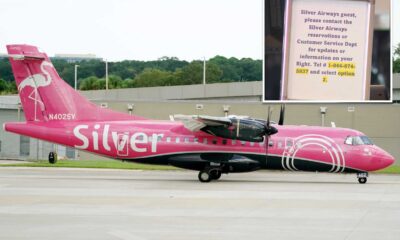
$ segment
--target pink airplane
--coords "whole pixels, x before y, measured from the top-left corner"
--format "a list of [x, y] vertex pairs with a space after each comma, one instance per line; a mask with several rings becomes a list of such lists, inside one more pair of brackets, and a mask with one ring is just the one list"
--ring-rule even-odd
[[386, 168], [394, 162], [394, 157], [372, 143], [363, 133], [351, 129], [305, 126], [283, 126], [285, 108], [281, 108], [279, 124], [268, 121], [237, 116], [221, 117], [176, 115], [168, 121], [159, 121], [100, 108], [83, 97], [61, 79], [45, 53], [40, 53], [36, 47], [27, 45], [8, 45], [7, 49], [24, 111], [26, 122], [5, 123], [4, 130], [11, 132], [75, 148], [118, 160], [150, 164], [169, 165], [181, 168], [199, 171], [198, 177], [201, 182], [208, 182], [219, 179], [223, 173], [249, 172], [261, 169], [299, 171], [343, 173], [356, 173], [359, 183], [367, 183], [368, 172]]

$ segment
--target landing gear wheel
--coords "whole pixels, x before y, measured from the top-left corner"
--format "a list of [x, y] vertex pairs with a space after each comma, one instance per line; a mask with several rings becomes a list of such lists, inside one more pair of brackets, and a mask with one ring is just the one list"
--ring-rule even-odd
[[207, 171], [203, 171], [205, 170], [201, 171], [200, 171], [198, 175], [198, 178], [200, 182], [210, 182], [212, 179], [211, 174]]
[[213, 171], [212, 170], [211, 175], [212, 180], [219, 180], [222, 174], [221, 171]]
[[50, 152], [48, 158], [49, 163], [51, 164], [55, 164], [57, 161], [57, 154], [54, 152]]
[[359, 172], [361, 173], [357, 173], [358, 182], [361, 184], [365, 184], [367, 182], [368, 172]]
[[365, 177], [360, 177], [362, 178], [358, 178], [358, 182], [361, 184], [365, 184], [367, 182], [367, 178]]

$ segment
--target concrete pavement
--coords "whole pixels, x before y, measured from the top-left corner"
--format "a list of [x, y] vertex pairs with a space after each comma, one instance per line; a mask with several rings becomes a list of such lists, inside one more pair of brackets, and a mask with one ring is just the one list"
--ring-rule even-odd
[[306, 173], [260, 172], [241, 174], [222, 175], [222, 180], [206, 184], [198, 182], [196, 172], [186, 171], [137, 171], [115, 170], [41, 168], [0, 168], [0, 239], [58, 239], [106, 239], [121, 240], [164, 239], [305, 239], [400, 239], [400, 176], [371, 174], [366, 185], [358, 184], [355, 175], [341, 175]]

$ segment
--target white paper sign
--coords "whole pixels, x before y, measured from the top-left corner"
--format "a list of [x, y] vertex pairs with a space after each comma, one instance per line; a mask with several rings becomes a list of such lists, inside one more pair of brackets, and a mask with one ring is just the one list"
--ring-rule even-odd
[[286, 17], [288, 26], [286, 32], [287, 43], [285, 53], [283, 97], [290, 100], [352, 101], [361, 101], [369, 98], [371, 44], [371, 4], [367, 1], [341, 0], [291, 0], [287, 13], [291, 15]]

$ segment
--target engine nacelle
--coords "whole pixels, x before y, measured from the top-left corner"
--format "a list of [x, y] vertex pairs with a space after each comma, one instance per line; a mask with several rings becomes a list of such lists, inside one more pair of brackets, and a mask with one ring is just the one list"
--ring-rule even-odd
[[230, 118], [232, 125], [228, 127], [212, 126], [207, 126], [200, 130], [209, 133], [211, 133], [216, 136], [224, 138], [239, 140], [243, 141], [258, 142], [262, 142], [264, 138], [265, 130], [265, 126], [262, 122], [250, 119], [242, 119]]
[[[220, 168], [223, 173], [229, 173], [248, 172], [255, 171], [261, 168], [261, 166], [259, 162], [240, 156], [236, 155], [232, 155], [231, 159], [227, 160], [219, 161], [218, 162], [216, 158], [212, 160], [205, 160], [201, 155], [197, 154], [196, 155], [184, 156], [177, 156], [169, 158], [169, 164], [176, 167], [186, 169], [199, 171], [203, 170], [207, 167], [211, 167]], [[219, 156], [215, 154], [216, 155], [207, 155], [214, 157]]]

